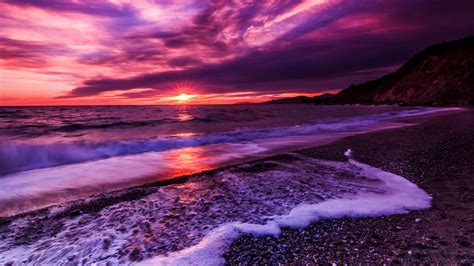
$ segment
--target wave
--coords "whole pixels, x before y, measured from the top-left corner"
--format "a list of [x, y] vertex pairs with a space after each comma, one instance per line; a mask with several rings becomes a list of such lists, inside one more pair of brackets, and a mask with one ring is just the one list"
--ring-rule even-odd
[[[116, 156], [138, 154], [140, 153], [162, 151], [173, 149], [223, 143], [232, 143], [290, 136], [304, 136], [335, 132], [353, 131], [366, 129], [382, 122], [399, 118], [417, 116], [443, 111], [459, 110], [459, 108], [420, 108], [404, 111], [360, 116], [342, 119], [329, 119], [316, 121], [309, 124], [287, 127], [268, 128], [219, 133], [206, 135], [200, 135], [181, 137], [169, 137], [123, 141], [119, 140], [112, 140], [94, 143], [83, 142], [38, 144], [24, 143], [6, 140], [0, 141], [0, 175], [5, 175], [17, 172], [83, 162], [108, 158]], [[71, 125], [69, 129], [80, 128], [82, 126]]]
[[[130, 128], [148, 126], [153, 126], [160, 125], [166, 123], [178, 123], [183, 121], [175, 119], [159, 119], [161, 120], [141, 121], [123, 122], [119, 122], [99, 124], [73, 124], [59, 127], [51, 130], [52, 131], [69, 132], [92, 129], [96, 129], [119, 128]], [[208, 118], [192, 118], [184, 121], [212, 122], [212, 119]]]
[[[88, 130], [117, 129], [121, 129], [143, 127], [152, 127], [170, 123], [196, 122], [207, 123], [215, 122], [218, 121], [208, 117], [198, 118], [200, 117], [191, 117], [188, 119], [163, 119], [139, 121], [123, 121], [103, 123], [97, 123], [97, 119], [93, 121], [84, 121], [84, 123], [76, 123], [78, 122], [60, 126], [53, 126], [45, 123], [33, 124], [23, 124], [8, 127], [8, 133], [11, 135], [18, 135], [35, 137], [59, 132], [72, 132]], [[64, 124], [68, 120], [63, 120]], [[113, 117], [110, 119], [118, 119]], [[16, 119], [21, 117], [15, 117]]]
[[21, 110], [9, 110], [0, 107], [0, 118], [14, 119], [18, 119], [23, 118], [23, 119], [31, 117], [29, 115], [23, 114]]
[[[182, 250], [155, 257], [141, 262], [140, 265], [224, 265], [225, 261], [223, 255], [233, 241], [242, 235], [247, 234], [256, 236], [263, 235], [269, 235], [278, 236], [281, 232], [281, 228], [303, 228], [318, 220], [325, 219], [335, 219], [343, 217], [380, 216], [406, 213], [413, 210], [421, 210], [431, 207], [431, 196], [405, 178], [359, 162], [349, 158], [349, 163], [358, 169], [363, 176], [382, 181], [385, 193], [361, 193], [352, 198], [340, 198], [327, 200], [316, 204], [301, 204], [292, 209], [288, 214], [271, 216], [265, 224], [234, 222], [224, 224], [213, 230], [197, 244]], [[351, 153], [349, 149], [345, 154], [350, 158]]]
[[[11, 232], [0, 241], [0, 265], [13, 260], [20, 264], [75, 264], [86, 263], [95, 264], [130, 265], [139, 260], [146, 265], [224, 265], [223, 254], [235, 239], [243, 234], [262, 235], [278, 235], [284, 227], [302, 228], [319, 219], [335, 219], [341, 217], [378, 216], [404, 213], [431, 207], [431, 197], [424, 191], [401, 176], [396, 175], [351, 159], [347, 162], [321, 160], [296, 153], [288, 153], [286, 158], [292, 158], [291, 162], [269, 158], [263, 162], [271, 167], [261, 168], [262, 161], [233, 166], [216, 172], [189, 177], [186, 181], [159, 187], [134, 188], [130, 191], [143, 196], [136, 199], [126, 199], [104, 207], [92, 215], [87, 212], [89, 202], [96, 206], [124, 192], [116, 192], [105, 197], [91, 198], [46, 209], [42, 212], [18, 217], [7, 227]], [[145, 169], [115, 163], [113, 178], [132, 175]], [[44, 228], [61, 228], [61, 232], [51, 235], [48, 230], [28, 230], [33, 240], [27, 243], [17, 240], [29, 225]], [[38, 186], [33, 186], [27, 181], [13, 187], [22, 194], [21, 203], [28, 201], [25, 192], [38, 192]], [[59, 179], [45, 173], [40, 185], [47, 183], [56, 190]], [[251, 174], [244, 170], [245, 167], [260, 168]], [[95, 167], [83, 166], [84, 171], [96, 172]], [[150, 153], [138, 156], [152, 156], [157, 153]], [[0, 206], [12, 206], [11, 202]], [[108, 160], [119, 160], [123, 158], [112, 158]], [[351, 152], [346, 152], [347, 156], [351, 157]], [[85, 213], [76, 212], [84, 209]], [[80, 167], [80, 165], [64, 167]], [[93, 186], [101, 186], [95, 182]]]
[[82, 130], [93, 129], [119, 128], [125, 128], [145, 126], [150, 126], [159, 124], [173, 122], [169, 119], [161, 119], [163, 120], [143, 121], [123, 122], [119, 122], [99, 124], [72, 124], [64, 126], [59, 127], [52, 130], [52, 131], [69, 132]]

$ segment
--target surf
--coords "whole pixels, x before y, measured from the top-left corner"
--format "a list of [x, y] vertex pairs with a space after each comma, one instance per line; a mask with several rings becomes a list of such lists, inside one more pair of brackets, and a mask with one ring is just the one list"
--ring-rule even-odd
[[457, 108], [418, 108], [414, 109], [345, 118], [316, 120], [310, 123], [291, 126], [236, 130], [229, 132], [224, 132], [209, 134], [192, 134], [188, 136], [171, 135], [164, 137], [128, 140], [104, 140], [92, 142], [86, 141], [47, 143], [39, 143], [35, 141], [22, 141], [0, 140], [0, 176], [25, 171], [79, 163], [110, 158], [112, 157], [162, 151], [215, 144], [246, 142], [264, 139], [277, 138], [292, 136], [306, 136], [330, 133], [363, 130], [374, 126], [380, 123], [396, 119], [429, 114], [446, 111], [460, 110]]

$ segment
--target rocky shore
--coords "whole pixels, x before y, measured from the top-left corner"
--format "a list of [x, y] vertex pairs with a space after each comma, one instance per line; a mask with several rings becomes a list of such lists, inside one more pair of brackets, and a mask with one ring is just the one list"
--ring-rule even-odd
[[357, 160], [405, 177], [433, 196], [432, 208], [401, 215], [367, 218], [349, 218], [319, 221], [304, 229], [284, 229], [279, 237], [260, 237], [244, 236], [235, 241], [225, 256], [227, 264], [323, 263], [465, 263], [474, 264], [474, 110], [468, 108], [465, 112], [406, 120], [420, 125], [349, 137], [328, 145], [299, 151], [299, 153], [321, 159], [346, 160], [341, 155], [345, 149], [352, 148]]

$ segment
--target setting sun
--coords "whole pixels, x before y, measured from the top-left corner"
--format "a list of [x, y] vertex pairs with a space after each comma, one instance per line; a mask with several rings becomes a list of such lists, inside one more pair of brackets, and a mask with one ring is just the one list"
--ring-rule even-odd
[[197, 97], [197, 95], [189, 95], [185, 93], [181, 93], [180, 95], [174, 97], [170, 97], [173, 98], [171, 99], [177, 101], [179, 103], [186, 103], [188, 102], [193, 98]]

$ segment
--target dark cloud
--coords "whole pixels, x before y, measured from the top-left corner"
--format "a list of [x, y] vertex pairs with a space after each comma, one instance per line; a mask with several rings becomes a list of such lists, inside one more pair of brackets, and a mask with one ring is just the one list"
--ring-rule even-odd
[[168, 60], [164, 54], [162, 50], [152, 45], [144, 43], [134, 45], [122, 44], [120, 52], [113, 53], [106, 50], [92, 53], [84, 54], [80, 56], [76, 61], [81, 64], [94, 65], [100, 65], [105, 66], [116, 67], [122, 65], [127, 65], [133, 63], [137, 64], [148, 62], [166, 65], [171, 64]]
[[134, 99], [132, 98], [142, 98], [155, 97], [160, 94], [159, 93], [158, 91], [152, 89], [148, 89], [150, 90], [146, 90], [137, 92], [126, 92], [119, 95], [117, 96]]
[[168, 62], [170, 66], [181, 67], [193, 66], [197, 65], [202, 64], [202, 61], [198, 58], [187, 56], [181, 56], [183, 57], [178, 57], [170, 59], [169, 60]]
[[[241, 89], [248, 90], [271, 90], [283, 87], [294, 89], [315, 89], [316, 84], [324, 84], [324, 80], [332, 79], [336, 77], [361, 76], [360, 70], [380, 68], [400, 63], [408, 54], [412, 55], [413, 51], [409, 49], [394, 48], [392, 43], [377, 36], [366, 35], [362, 36], [357, 35], [347, 39], [337, 45], [331, 41], [324, 42], [302, 41], [277, 50], [255, 51], [242, 57], [219, 64], [206, 64], [183, 71], [172, 71], [143, 75], [128, 79], [103, 79], [86, 81], [82, 87], [77, 88], [71, 93], [72, 97], [93, 95], [110, 90], [127, 90], [137, 88], [148, 88], [167, 89], [169, 83], [175, 82], [185, 79], [206, 84], [206, 92], [229, 92]], [[332, 86], [341, 86], [343, 82], [336, 82]], [[360, 38], [364, 38], [366, 42], [360, 42]]]

